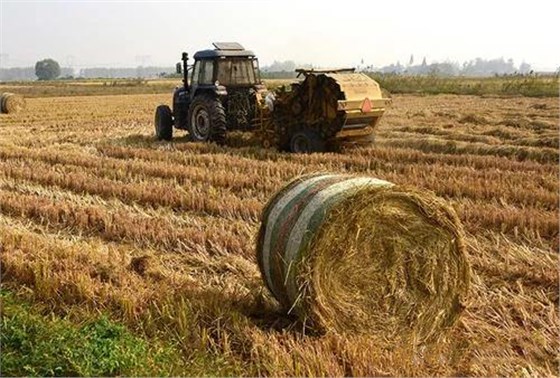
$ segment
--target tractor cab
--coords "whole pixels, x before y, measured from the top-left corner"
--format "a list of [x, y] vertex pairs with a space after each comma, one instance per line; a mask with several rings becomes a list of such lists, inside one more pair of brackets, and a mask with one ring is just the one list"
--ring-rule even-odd
[[192, 87], [198, 86], [202, 87], [206, 85], [210, 85], [226, 87], [233, 87], [254, 86], [261, 85], [261, 81], [259, 72], [258, 61], [254, 53], [249, 50], [245, 50], [239, 43], [213, 43], [216, 49], [199, 51], [194, 56], [195, 61], [191, 78]]
[[199, 51], [194, 54], [194, 65], [188, 66], [188, 53], [182, 53], [182, 63], [177, 63], [177, 72], [183, 74], [183, 85], [174, 91], [172, 116], [174, 126], [179, 129], [188, 130], [190, 138], [196, 141], [213, 140], [221, 140], [226, 130], [218, 130], [213, 134], [211, 124], [221, 124], [221, 113], [225, 115], [225, 123], [228, 129], [251, 129], [257, 108], [258, 94], [267, 90], [262, 83], [258, 64], [258, 60], [253, 52], [245, 49], [238, 43], [233, 42], [221, 43], [216, 42], [213, 49]]

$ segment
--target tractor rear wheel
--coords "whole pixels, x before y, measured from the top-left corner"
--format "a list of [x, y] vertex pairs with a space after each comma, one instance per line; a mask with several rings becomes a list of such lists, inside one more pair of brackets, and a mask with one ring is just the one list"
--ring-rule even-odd
[[297, 153], [307, 153], [322, 152], [326, 151], [326, 144], [325, 140], [321, 137], [319, 133], [314, 130], [309, 129], [305, 129], [294, 133], [290, 140], [290, 151]]
[[189, 124], [188, 128], [190, 140], [198, 142], [205, 141], [212, 141], [222, 145], [225, 141], [227, 127], [225, 109], [219, 100], [208, 95], [201, 95], [196, 97], [192, 102], [189, 109]]
[[157, 140], [166, 140], [168, 141], [172, 139], [173, 127], [173, 122], [171, 109], [166, 105], [161, 105], [156, 108], [155, 117], [155, 132]]

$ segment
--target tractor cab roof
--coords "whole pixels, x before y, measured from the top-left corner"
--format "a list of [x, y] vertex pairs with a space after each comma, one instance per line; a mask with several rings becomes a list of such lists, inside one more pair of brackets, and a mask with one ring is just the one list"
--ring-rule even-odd
[[194, 56], [194, 60], [208, 59], [212, 59], [222, 57], [255, 57], [255, 54], [249, 50], [245, 50], [243, 46], [238, 43], [234, 42], [214, 42], [213, 44], [215, 48], [214, 50], [204, 50], [196, 52]]

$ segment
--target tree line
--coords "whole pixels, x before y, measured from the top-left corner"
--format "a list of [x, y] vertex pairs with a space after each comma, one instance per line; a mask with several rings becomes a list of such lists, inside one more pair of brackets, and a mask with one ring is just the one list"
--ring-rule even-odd
[[175, 66], [165, 67], [152, 66], [148, 67], [112, 68], [103, 67], [83, 68], [78, 70], [68, 67], [61, 67], [58, 62], [52, 59], [44, 59], [37, 62], [34, 67], [26, 67], [0, 68], [0, 81], [9, 81], [44, 80], [67, 79], [82, 78], [86, 79], [97, 78], [146, 78], [159, 77], [171, 75], [175, 72]]
[[461, 63], [448, 61], [444, 62], [435, 62], [428, 65], [425, 56], [420, 64], [414, 64], [414, 57], [412, 54], [407, 65], [403, 65], [399, 62], [378, 68], [371, 66], [362, 67], [363, 71], [395, 74], [422, 75], [451, 76], [485, 77], [499, 75], [509, 75], [518, 74], [522, 75], [531, 74], [534, 72], [530, 64], [523, 62], [518, 66], [515, 65], [513, 59], [507, 59], [502, 58], [492, 59], [485, 59], [479, 58]]
[[[533, 69], [530, 64], [523, 62], [518, 66], [515, 65], [513, 59], [507, 59], [502, 58], [492, 59], [486, 59], [478, 58], [461, 63], [448, 61], [428, 63], [425, 56], [419, 64], [415, 64], [414, 56], [412, 54], [407, 65], [398, 62], [379, 67], [362, 62], [356, 66], [357, 70], [371, 73], [398, 74], [416, 76], [432, 75], [439, 76], [461, 76], [484, 77], [499, 75], [511, 75], [516, 74], [525, 75], [534, 73]], [[289, 77], [295, 77], [294, 72], [295, 68], [312, 68], [312, 65], [298, 65], [294, 61], [289, 60], [285, 61], [274, 61], [271, 65], [262, 67], [263, 76], [272, 78]], [[560, 71], [560, 66], [557, 71]]]
[[[525, 75], [534, 73], [530, 64], [523, 62], [517, 67], [513, 60], [501, 58], [493, 59], [485, 59], [479, 58], [461, 63], [448, 61], [444, 62], [435, 62], [428, 64], [425, 57], [419, 64], [415, 64], [414, 56], [412, 54], [407, 65], [398, 62], [381, 67], [365, 64], [363, 60], [356, 68], [360, 71], [376, 73], [418, 76], [430, 75], [439, 76], [458, 76], [485, 77], [499, 75], [509, 75], [518, 74]], [[82, 78], [86, 79], [95, 78], [142, 78], [175, 77], [175, 66], [163, 67], [159, 66], [119, 68], [110, 68], [104, 67], [75, 69], [67, 67], [60, 67], [59, 63], [52, 59], [44, 59], [37, 62], [35, 67], [0, 68], [0, 81], [31, 80], [46, 80]], [[292, 78], [296, 76], [295, 68], [313, 68], [312, 64], [298, 64], [290, 59], [285, 61], [275, 61], [270, 65], [262, 67], [261, 71], [264, 78]], [[560, 71], [560, 66], [556, 71], [557, 75]]]

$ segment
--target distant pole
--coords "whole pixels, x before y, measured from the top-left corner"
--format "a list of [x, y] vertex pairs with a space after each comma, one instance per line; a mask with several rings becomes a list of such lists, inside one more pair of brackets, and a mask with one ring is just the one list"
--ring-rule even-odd
[[140, 55], [136, 56], [136, 61], [140, 63], [140, 66], [145, 67], [147, 63], [149, 63], [151, 60], [151, 55]]
[[76, 63], [75, 64], [76, 60], [75, 56], [71, 55], [67, 55], [66, 58], [66, 66], [72, 70], [72, 75], [74, 75], [76, 71], [75, 67]]
[[7, 66], [9, 61], [9, 54], [5, 53], [0, 53], [0, 66], [3, 67]]

